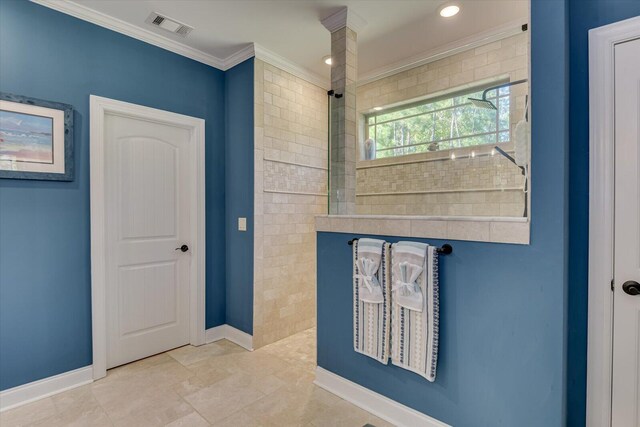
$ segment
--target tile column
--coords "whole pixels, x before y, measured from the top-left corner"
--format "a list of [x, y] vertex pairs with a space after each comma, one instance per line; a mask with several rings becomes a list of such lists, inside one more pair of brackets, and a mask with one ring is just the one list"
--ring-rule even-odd
[[330, 97], [330, 214], [339, 214], [343, 215], [356, 213], [356, 131], [357, 127], [356, 106], [357, 52], [357, 32], [366, 25], [365, 21], [351, 10], [346, 7], [322, 20], [322, 24], [331, 32], [331, 56], [332, 60], [331, 73], [331, 88], [337, 96]]

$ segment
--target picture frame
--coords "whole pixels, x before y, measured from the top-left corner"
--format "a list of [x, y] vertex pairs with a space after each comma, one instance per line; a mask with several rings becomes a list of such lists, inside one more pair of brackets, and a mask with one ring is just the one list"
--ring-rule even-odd
[[0, 92], [0, 179], [20, 179], [66, 181], [73, 181], [74, 175], [73, 126], [73, 109], [71, 105]]

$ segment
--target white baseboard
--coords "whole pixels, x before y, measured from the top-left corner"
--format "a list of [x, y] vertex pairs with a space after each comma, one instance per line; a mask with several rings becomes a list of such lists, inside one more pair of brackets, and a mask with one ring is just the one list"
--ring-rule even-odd
[[226, 339], [250, 351], [253, 351], [253, 336], [226, 324], [215, 327], [206, 330], [206, 343], [209, 343], [223, 339]]
[[42, 399], [61, 392], [93, 382], [93, 374], [92, 365], [74, 370], [5, 390], [0, 393], [0, 412]]
[[221, 325], [205, 330], [205, 343], [207, 344], [224, 339], [225, 339], [226, 325]]
[[449, 425], [408, 407], [335, 374], [318, 366], [316, 369], [316, 378], [314, 383], [320, 387], [371, 413], [384, 420], [400, 427], [450, 427]]

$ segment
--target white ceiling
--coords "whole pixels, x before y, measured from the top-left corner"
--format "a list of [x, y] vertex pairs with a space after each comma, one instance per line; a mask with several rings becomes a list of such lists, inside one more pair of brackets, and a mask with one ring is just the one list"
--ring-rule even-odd
[[[437, 10], [443, 0], [108, 0], [75, 0], [78, 4], [174, 40], [222, 60], [231, 56], [252, 43], [256, 43], [284, 58], [305, 70], [325, 78], [329, 76], [329, 67], [322, 62], [322, 57], [330, 53], [330, 34], [319, 21], [347, 6], [368, 22], [358, 35], [359, 51], [359, 75], [370, 75], [391, 65], [473, 36], [517, 21], [528, 22], [528, 0], [460, 0], [461, 12], [451, 19], [440, 18]], [[147, 16], [154, 11], [195, 27], [194, 31], [186, 38], [169, 33], [145, 23]]]

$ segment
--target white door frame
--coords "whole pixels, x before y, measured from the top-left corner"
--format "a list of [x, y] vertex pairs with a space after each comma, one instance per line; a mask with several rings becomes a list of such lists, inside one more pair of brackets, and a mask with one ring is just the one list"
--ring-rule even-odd
[[589, 31], [589, 140], [590, 157], [589, 162], [589, 275], [587, 381], [586, 421], [588, 427], [602, 427], [611, 425], [613, 310], [613, 294], [612, 290], [614, 245], [614, 174], [615, 170], [614, 155], [614, 117], [614, 49], [616, 44], [640, 37], [640, 16], [594, 29]]
[[106, 297], [106, 271], [105, 260], [106, 250], [105, 227], [105, 161], [104, 118], [107, 113], [125, 117], [130, 117], [184, 128], [190, 132], [194, 155], [189, 174], [189, 179], [195, 192], [191, 197], [191, 240], [189, 245], [192, 249], [190, 272], [190, 344], [195, 345], [205, 344], [205, 159], [205, 121], [202, 119], [91, 95], [90, 100], [90, 200], [91, 222], [91, 280], [92, 304], [93, 379], [98, 379], [106, 376], [107, 350]]

